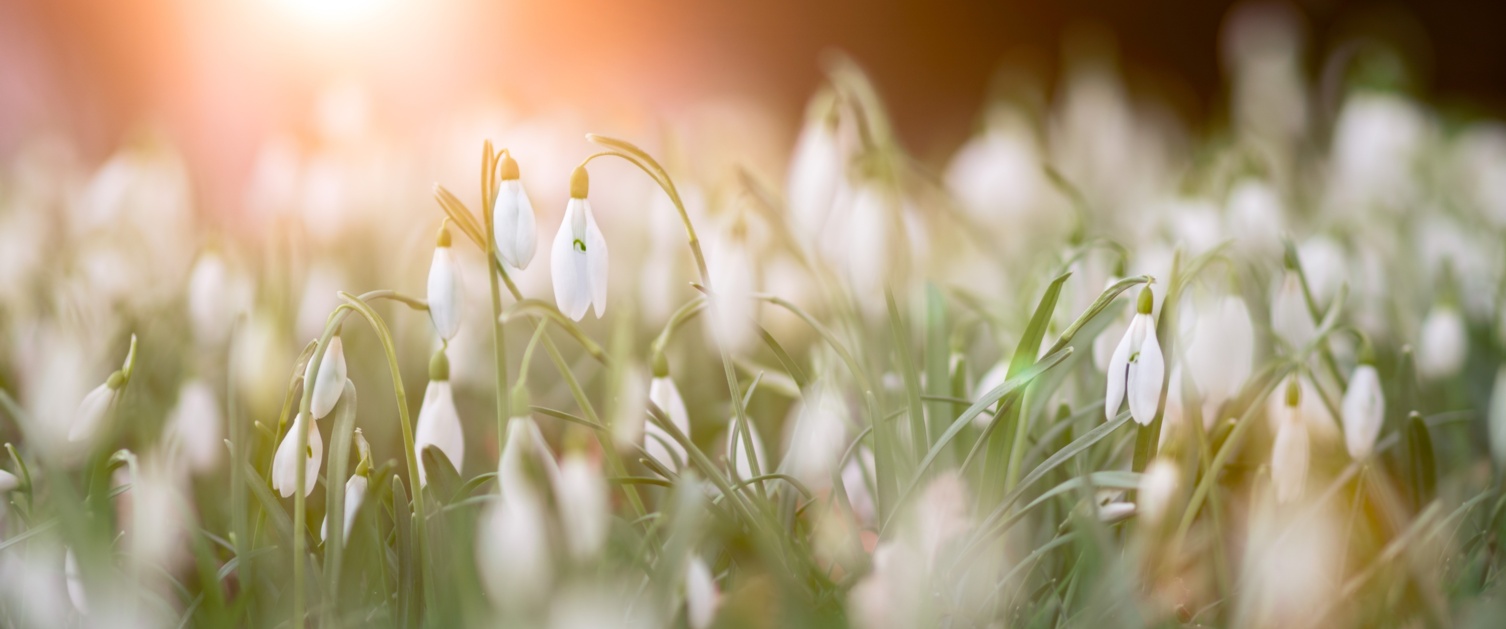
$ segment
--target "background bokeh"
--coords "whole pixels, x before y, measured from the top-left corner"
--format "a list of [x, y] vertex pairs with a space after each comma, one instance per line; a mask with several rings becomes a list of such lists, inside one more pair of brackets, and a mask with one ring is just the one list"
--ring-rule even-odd
[[[310, 126], [310, 103], [331, 84], [357, 85], [369, 95], [371, 117], [396, 134], [424, 134], [479, 108], [498, 105], [529, 113], [563, 107], [618, 132], [715, 103], [767, 113], [782, 145], [791, 143], [806, 99], [822, 77], [819, 60], [825, 51], [843, 49], [865, 66], [881, 90], [911, 151], [923, 157], [944, 158], [968, 137], [984, 99], [1001, 68], [1029, 72], [1049, 86], [1073, 55], [1110, 41], [1134, 90], [1156, 94], [1190, 122], [1205, 124], [1224, 112], [1220, 36], [1233, 2], [1164, 0], [1035, 2], [798, 1], [736, 2], [665, 0], [514, 2], [379, 0], [145, 0], [127, 3], [92, 0], [7, 0], [0, 4], [0, 156], [9, 155], [39, 128], [65, 129], [87, 161], [104, 159], [132, 129], [151, 124], [181, 145], [203, 196], [219, 211], [235, 211], [258, 148], [269, 134]], [[1359, 41], [1380, 39], [1404, 54], [1415, 81], [1435, 99], [1500, 112], [1506, 105], [1506, 39], [1498, 36], [1506, 5], [1490, 2], [1366, 2], [1311, 0], [1295, 3], [1308, 38], [1304, 64], [1313, 77]]]

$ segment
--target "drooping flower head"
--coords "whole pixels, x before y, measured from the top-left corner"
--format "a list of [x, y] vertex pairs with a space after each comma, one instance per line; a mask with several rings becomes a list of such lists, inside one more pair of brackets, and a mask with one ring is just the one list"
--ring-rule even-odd
[[1300, 499], [1305, 488], [1309, 464], [1309, 437], [1306, 423], [1301, 412], [1301, 386], [1299, 380], [1294, 376], [1289, 378], [1285, 389], [1283, 410], [1276, 433], [1271, 462], [1271, 475], [1278, 503], [1287, 503]]
[[[449, 376], [449, 362], [442, 348], [434, 354], [430, 364], [430, 380], [426, 389], [415, 430], [415, 455], [421, 456], [427, 446], [435, 446], [446, 456], [457, 471], [462, 469], [465, 451], [464, 435], [453, 397]], [[419, 470], [420, 484], [427, 484], [427, 469], [421, 464]]]
[[317, 376], [313, 371], [315, 367], [315, 361], [311, 359], [307, 365], [304, 378], [305, 386], [313, 386], [310, 404], [310, 409], [315, 419], [321, 419], [330, 413], [342, 395], [347, 377], [347, 367], [343, 350], [343, 342], [337, 333], [330, 338], [322, 358], [319, 362]]
[[[301, 413], [296, 416], [291, 428], [284, 437], [275, 454], [272, 469], [272, 484], [282, 497], [292, 497], [296, 487], [297, 466], [301, 464], [305, 466], [304, 486], [302, 490], [305, 496], [311, 493], [317, 483], [317, 477], [322, 465], [323, 455], [323, 442], [317, 423], [311, 420], [308, 415]], [[297, 440], [299, 430], [305, 431], [307, 435], [306, 447], [302, 453], [298, 453]]]
[[597, 318], [603, 316], [607, 299], [608, 255], [606, 242], [597, 225], [588, 200], [589, 180], [585, 167], [577, 167], [571, 177], [571, 196], [566, 209], [565, 216], [551, 249], [552, 280], [557, 304], [561, 312], [575, 320], [579, 320], [593, 307]]
[[493, 209], [493, 236], [498, 257], [508, 265], [519, 270], [524, 270], [535, 256], [537, 241], [535, 214], [529, 199], [521, 184], [517, 162], [508, 154], [503, 154], [500, 166], [501, 181]]
[[1360, 363], [1354, 370], [1342, 401], [1341, 411], [1346, 447], [1352, 458], [1356, 460], [1365, 459], [1372, 453], [1384, 419], [1385, 401], [1378, 372], [1367, 343]]
[[1105, 417], [1111, 419], [1116, 415], [1123, 400], [1128, 397], [1131, 415], [1138, 424], [1150, 425], [1158, 409], [1165, 372], [1164, 358], [1157, 339], [1154, 319], [1151, 314], [1154, 304], [1154, 295], [1148, 286], [1141, 291], [1137, 301], [1137, 312], [1111, 358], [1108, 371], [1105, 404]]
[[438, 235], [427, 283], [427, 294], [430, 317], [439, 336], [447, 341], [453, 338], [459, 329], [463, 303], [464, 292], [451, 244], [451, 237], [447, 227], [442, 227]]

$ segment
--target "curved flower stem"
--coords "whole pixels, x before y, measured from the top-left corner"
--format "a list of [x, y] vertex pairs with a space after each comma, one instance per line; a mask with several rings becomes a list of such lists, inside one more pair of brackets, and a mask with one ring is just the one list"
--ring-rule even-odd
[[[377, 330], [387, 352], [394, 379], [394, 383], [409, 453], [413, 449], [405, 395], [403, 391], [390, 335], [375, 314], [365, 302], [377, 299], [388, 299], [400, 302], [416, 310], [427, 310], [427, 302], [389, 290], [378, 290], [366, 293], [357, 298], [341, 291], [340, 296], [348, 302], [337, 307], [329, 316], [324, 330], [309, 356], [307, 368], [301, 373], [318, 373], [329, 342], [351, 311], [361, 311]], [[303, 523], [306, 518], [306, 498], [302, 489], [306, 481], [306, 465], [298, 465], [295, 472], [293, 555], [294, 627], [301, 627], [305, 619], [305, 595], [303, 567], [305, 539], [303, 533]], [[299, 403], [298, 415], [307, 416], [310, 412], [313, 384], [305, 381]], [[290, 429], [295, 431], [294, 437], [298, 453], [308, 450], [307, 429], [299, 430], [296, 420]], [[316, 421], [311, 416], [305, 421]], [[416, 470], [410, 470], [416, 479]]]
[[[598, 156], [617, 156], [632, 163], [656, 181], [672, 201], [679, 214], [686, 231], [689, 246], [696, 263], [703, 287], [712, 297], [708, 302], [714, 316], [722, 308], [715, 297], [707, 264], [696, 232], [687, 210], [672, 180], [662, 166], [646, 152], [629, 142], [594, 134], [586, 134], [587, 141], [607, 147], [612, 151], [589, 156], [587, 162]], [[750, 422], [740, 396], [740, 387], [727, 341], [719, 331], [715, 335], [731, 401], [737, 422], [734, 428], [734, 444], [738, 435], [742, 436], [752, 475], [762, 475], [752, 444]], [[758, 491], [763, 492], [763, 485], [758, 485]]]
[[[418, 559], [425, 596], [426, 604], [434, 600], [432, 579], [429, 574], [429, 557], [424, 512], [426, 505], [424, 501], [424, 488], [420, 481], [413, 424], [409, 411], [407, 397], [402, 382], [400, 369], [392, 336], [384, 320], [362, 299], [342, 291], [339, 296], [364, 317], [377, 334], [385, 352], [393, 384], [404, 444], [404, 456], [413, 493], [414, 512], [421, 515], [415, 519], [419, 550]], [[304, 405], [308, 404], [310, 397], [306, 389]]]

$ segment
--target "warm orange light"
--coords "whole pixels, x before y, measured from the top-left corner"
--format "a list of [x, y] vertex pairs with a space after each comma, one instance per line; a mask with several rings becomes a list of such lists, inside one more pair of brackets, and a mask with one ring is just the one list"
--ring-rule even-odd
[[339, 27], [365, 21], [378, 16], [395, 4], [394, 0], [271, 0], [281, 9], [295, 19], [314, 25], [325, 27]]

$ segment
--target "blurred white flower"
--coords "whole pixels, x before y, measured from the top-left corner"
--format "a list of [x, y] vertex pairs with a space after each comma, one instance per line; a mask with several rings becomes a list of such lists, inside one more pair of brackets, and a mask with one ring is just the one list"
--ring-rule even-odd
[[551, 588], [553, 569], [550, 553], [548, 528], [541, 500], [529, 484], [523, 483], [506, 489], [504, 494], [492, 500], [481, 513], [477, 527], [477, 558], [479, 571], [487, 595], [498, 609], [530, 609], [546, 600]]
[[[1185, 356], [1191, 378], [1203, 400], [1202, 417], [1205, 428], [1211, 428], [1218, 419], [1217, 410], [1223, 403], [1236, 397], [1252, 373], [1254, 357], [1254, 330], [1249, 313], [1242, 298], [1227, 294], [1205, 307], [1196, 308], [1192, 315], [1192, 329]], [[1179, 382], [1174, 379], [1171, 386], [1179, 386]]]
[[752, 451], [759, 470], [764, 473], [770, 472], [764, 450], [762, 438], [755, 423], [749, 418], [746, 432], [739, 430], [735, 417], [728, 424], [726, 442], [726, 460], [735, 478], [741, 480], [751, 479], [754, 475], [747, 455], [749, 438], [751, 436]]
[[874, 470], [875, 460], [872, 451], [864, 447], [859, 447], [843, 468], [841, 475], [842, 482], [854, 515], [861, 526], [875, 527], [877, 514], [872, 493], [870, 489], [869, 479], [874, 478]]
[[[690, 423], [686, 406], [673, 380], [666, 371], [661, 375], [657, 375], [650, 381], [649, 398], [686, 437], [690, 437]], [[688, 463], [687, 453], [683, 446], [655, 421], [649, 421], [645, 427], [644, 448], [648, 456], [672, 471], [678, 471], [681, 466]]]
[[1131, 414], [1134, 420], [1141, 425], [1149, 425], [1157, 413], [1165, 373], [1164, 359], [1156, 336], [1155, 321], [1151, 315], [1154, 294], [1147, 287], [1142, 289], [1137, 302], [1137, 312], [1111, 359], [1107, 373], [1105, 404], [1105, 418], [1112, 420], [1117, 413], [1124, 398], [1128, 397]]
[[848, 412], [845, 402], [832, 384], [817, 381], [790, 410], [791, 419], [786, 421], [787, 430], [786, 453], [783, 459], [783, 469], [813, 490], [830, 487], [832, 473], [847, 445], [845, 441]]
[[543, 436], [534, 420], [528, 417], [513, 417], [508, 422], [505, 444], [499, 460], [498, 479], [500, 492], [504, 500], [512, 494], [534, 494], [535, 477], [542, 475], [544, 481], [556, 487], [561, 485], [561, 472]]
[[[306, 414], [299, 413], [275, 453], [272, 468], [272, 486], [284, 498], [292, 496], [296, 487], [297, 466], [303, 464], [305, 471], [305, 481], [303, 490], [305, 497], [312, 492], [317, 483], [317, 475], [321, 468], [324, 454], [323, 449], [322, 436], [315, 421], [310, 420]], [[300, 429], [307, 432], [307, 446], [302, 454], [297, 451], [297, 433]]]
[[1113, 524], [1127, 519], [1135, 515], [1137, 511], [1137, 506], [1134, 502], [1115, 501], [1098, 505], [1097, 510], [1097, 514], [1100, 521], [1106, 524]]
[[464, 292], [458, 268], [451, 245], [451, 239], [447, 226], [439, 234], [427, 281], [427, 294], [430, 317], [439, 336], [447, 341], [453, 338], [459, 330], [464, 307], [463, 302]]
[[1385, 401], [1378, 372], [1374, 364], [1362, 363], [1356, 367], [1350, 378], [1342, 403], [1342, 412], [1346, 446], [1351, 457], [1356, 460], [1363, 460], [1372, 453], [1384, 419]]
[[249, 310], [252, 300], [253, 288], [248, 280], [231, 270], [221, 255], [213, 250], [205, 250], [192, 267], [188, 281], [186, 298], [189, 316], [195, 339], [204, 344], [217, 345], [224, 343], [228, 336], [235, 317]]
[[68, 598], [80, 615], [88, 616], [89, 606], [83, 579], [76, 556], [72, 548], [66, 548], [64, 558], [64, 573]]
[[1490, 450], [1498, 468], [1506, 468], [1506, 365], [1502, 365], [1497, 371], [1491, 393], [1487, 418]]
[[1163, 520], [1180, 490], [1181, 473], [1175, 461], [1163, 456], [1157, 456], [1146, 468], [1140, 480], [1137, 509], [1140, 517], [1148, 526], [1154, 526]]
[[501, 182], [498, 190], [493, 212], [493, 236], [498, 257], [511, 267], [520, 270], [525, 270], [535, 255], [537, 242], [536, 219], [531, 202], [520, 181], [517, 163], [510, 154], [503, 157], [501, 168]]
[[1287, 270], [1276, 289], [1271, 302], [1271, 326], [1276, 335], [1285, 342], [1290, 349], [1297, 350], [1305, 346], [1315, 338], [1317, 329], [1305, 300], [1300, 277], [1296, 271]]
[[587, 198], [588, 188], [588, 177], [583, 167], [577, 167], [571, 178], [571, 197], [567, 205], [564, 218], [551, 248], [551, 270], [556, 301], [562, 313], [574, 320], [580, 320], [589, 308], [593, 308], [597, 317], [603, 316], [607, 301], [608, 255], [606, 242], [598, 227]]
[[342, 395], [347, 377], [347, 365], [344, 357], [343, 342], [338, 334], [330, 338], [318, 367], [317, 376], [313, 371], [315, 366], [312, 358], [307, 364], [304, 377], [304, 386], [312, 386], [312, 396], [310, 400], [310, 409], [315, 419], [322, 419], [332, 410]]
[[20, 480], [17, 476], [6, 470], [0, 470], [0, 493], [7, 493], [20, 487]]
[[[891, 242], [892, 223], [897, 215], [894, 201], [881, 185], [875, 182], [864, 182], [856, 187], [853, 198], [845, 212], [845, 219], [839, 227], [829, 226], [823, 236], [822, 250], [826, 257], [837, 265], [852, 284], [852, 289], [859, 295], [876, 295], [882, 293], [889, 278], [889, 270], [897, 265], [895, 243]], [[863, 303], [882, 303], [882, 299], [865, 299]]]
[[1269, 256], [1279, 254], [1281, 247], [1281, 236], [1285, 223], [1283, 203], [1275, 188], [1269, 183], [1255, 179], [1243, 179], [1231, 189], [1226, 200], [1225, 211], [1228, 223], [1228, 233], [1239, 235], [1234, 240], [1234, 246], [1257, 255]]
[[1334, 126], [1331, 154], [1332, 170], [1329, 182], [1329, 206], [1362, 214], [1373, 209], [1402, 211], [1415, 199], [1418, 188], [1416, 161], [1429, 129], [1429, 122], [1417, 105], [1401, 96], [1374, 92], [1356, 92], [1346, 98]]
[[711, 299], [715, 300], [713, 308], [707, 312], [712, 318], [712, 325], [704, 328], [713, 335], [711, 342], [722, 342], [735, 354], [746, 350], [754, 340], [756, 305], [752, 298], [756, 285], [755, 275], [758, 265], [749, 248], [746, 235], [740, 232], [747, 228], [734, 225], [731, 234], [717, 237], [706, 250], [706, 260], [713, 284]]
[[599, 553], [606, 539], [611, 516], [608, 489], [599, 469], [580, 452], [572, 452], [564, 456], [559, 465], [559, 473], [555, 480], [555, 501], [559, 511], [559, 521], [564, 541], [571, 555], [577, 560], [588, 560]]
[[786, 178], [786, 192], [789, 211], [800, 234], [812, 240], [825, 225], [835, 203], [838, 190], [845, 175], [845, 165], [838, 139], [835, 107], [829, 94], [814, 99], [806, 115], [806, 121], [797, 141]]
[[200, 379], [194, 379], [182, 383], [177, 402], [167, 417], [172, 441], [181, 451], [194, 471], [205, 472], [216, 467], [224, 451], [224, 423], [214, 391], [207, 383]]
[[121, 387], [125, 383], [121, 372], [114, 372], [105, 383], [100, 385], [87, 394], [80, 403], [68, 433], [68, 441], [73, 442], [83, 442], [90, 441], [96, 436], [114, 408]]
[[[442, 349], [437, 351], [431, 361], [429, 382], [424, 395], [415, 430], [415, 455], [420, 457], [427, 447], [434, 446], [443, 452], [457, 471], [463, 471], [465, 444], [462, 426], [454, 400], [450, 382], [448, 361]], [[427, 472], [425, 466], [419, 465], [419, 481], [422, 486], [427, 484]]]
[[1309, 463], [1309, 438], [1306, 423], [1302, 416], [1301, 402], [1302, 394], [1301, 386], [1296, 378], [1289, 378], [1283, 394], [1284, 398], [1283, 410], [1276, 433], [1271, 460], [1271, 475], [1278, 502], [1288, 503], [1301, 498], [1306, 485]]
[[1349, 275], [1347, 256], [1343, 248], [1331, 238], [1321, 235], [1308, 238], [1297, 246], [1297, 254], [1314, 300], [1321, 308], [1333, 297]]
[[130, 559], [139, 566], [149, 566], [171, 571], [179, 567], [189, 556], [186, 524], [193, 521], [187, 509], [185, 477], [173, 469], [172, 463], [149, 453], [134, 469], [135, 473], [130, 479], [130, 505], [126, 539]]
[[[365, 475], [358, 473], [351, 476], [346, 483], [345, 494], [342, 542], [348, 544], [355, 520], [364, 501], [369, 485], [369, 480]], [[329, 517], [327, 513], [321, 525], [320, 541], [327, 540]]]
[[971, 138], [955, 153], [945, 171], [945, 183], [964, 209], [982, 227], [1013, 225], [1038, 208], [1043, 196], [1049, 189], [1041, 164], [1044, 160], [1036, 138], [1032, 134], [1028, 117], [1012, 109], [998, 108], [987, 114], [985, 130]]
[[1433, 306], [1424, 320], [1419, 335], [1417, 351], [1417, 366], [1419, 374], [1425, 379], [1440, 380], [1456, 375], [1463, 367], [1468, 351], [1468, 338], [1464, 320], [1457, 308], [1446, 304]]
[[715, 618], [721, 595], [709, 567], [698, 555], [693, 555], [688, 561], [685, 575], [686, 607], [687, 623], [691, 629], [708, 629]]
[[312, 265], [304, 274], [305, 278], [298, 308], [295, 330], [298, 338], [313, 338], [321, 335], [327, 322], [329, 314], [342, 303], [339, 291], [350, 288], [347, 279], [339, 268], [326, 262], [319, 262]]

